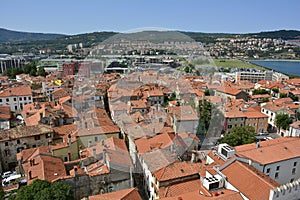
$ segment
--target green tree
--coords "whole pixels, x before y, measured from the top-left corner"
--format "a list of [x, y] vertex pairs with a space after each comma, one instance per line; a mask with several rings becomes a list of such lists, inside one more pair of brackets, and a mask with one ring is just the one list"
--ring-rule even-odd
[[253, 91], [253, 95], [264, 94], [270, 94], [270, 92], [264, 89], [256, 89]]
[[279, 96], [279, 98], [286, 98], [287, 96], [288, 95], [284, 93], [280, 93]]
[[46, 75], [46, 73], [44, 67], [42, 67], [40, 66], [37, 71], [37, 75], [40, 76], [41, 76], [45, 77]]
[[269, 99], [267, 98], [263, 98], [262, 101], [262, 103], [269, 102]]
[[279, 89], [277, 88], [272, 88], [272, 91], [275, 93], [279, 93]]
[[290, 124], [292, 123], [292, 119], [290, 118], [288, 114], [277, 114], [275, 118], [275, 123], [279, 131], [281, 127], [282, 128], [285, 130], [287, 130], [288, 129]]
[[72, 191], [70, 186], [66, 184], [58, 182], [51, 183], [47, 181], [43, 180], [37, 180], [39, 179], [35, 180], [30, 184], [26, 186], [22, 187], [18, 190], [16, 195], [11, 197], [10, 199], [13, 200], [73, 200]]
[[204, 100], [199, 106], [199, 112], [198, 110], [199, 116], [199, 121], [197, 135], [200, 139], [207, 135], [208, 131], [211, 136], [215, 136], [221, 134], [223, 127], [224, 116], [221, 111], [217, 108], [217, 106], [213, 104], [208, 101]]
[[35, 69], [31, 69], [30, 74], [29, 72], [30, 76], [36, 76], [37, 72]]
[[255, 131], [255, 130], [253, 127], [249, 126], [240, 126], [232, 128], [230, 131], [229, 131], [226, 133], [224, 137], [220, 139], [220, 143], [226, 143], [232, 146], [236, 146], [256, 142]]
[[0, 189], [0, 199], [4, 199], [5, 194], [2, 187]]

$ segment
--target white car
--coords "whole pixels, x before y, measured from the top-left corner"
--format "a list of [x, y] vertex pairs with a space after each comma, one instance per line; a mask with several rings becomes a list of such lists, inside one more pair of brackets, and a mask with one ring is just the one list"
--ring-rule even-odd
[[16, 174], [15, 170], [14, 172], [10, 171], [6, 171], [8, 172], [4, 172], [2, 175], [2, 179], [5, 179], [11, 176], [11, 175], [15, 175]]
[[13, 175], [12, 175], [7, 178], [2, 180], [2, 185], [3, 187], [8, 186], [14, 184], [15, 184], [16, 180], [20, 178], [21, 178], [21, 174], [15, 174]]

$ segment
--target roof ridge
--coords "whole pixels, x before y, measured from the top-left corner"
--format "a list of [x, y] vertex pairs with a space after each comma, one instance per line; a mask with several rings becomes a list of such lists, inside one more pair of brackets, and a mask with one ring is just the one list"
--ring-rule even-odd
[[124, 200], [125, 196], [126, 197], [136, 190], [135, 186], [134, 188], [132, 188], [126, 189], [130, 192], [124, 193], [124, 194], [123, 198], [122, 196], [120, 200]]

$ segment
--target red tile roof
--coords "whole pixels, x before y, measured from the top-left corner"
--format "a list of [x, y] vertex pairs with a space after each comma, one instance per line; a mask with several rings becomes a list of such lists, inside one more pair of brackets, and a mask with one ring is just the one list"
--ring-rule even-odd
[[257, 162], [264, 165], [294, 158], [299, 158], [300, 156], [300, 138], [282, 137], [283, 138], [279, 138], [260, 142], [260, 147], [256, 149], [256, 144], [254, 143], [238, 146], [236, 148], [237, 156], [251, 159], [252, 161]]
[[228, 182], [234, 186], [236, 188], [249, 199], [254, 200], [268, 200], [269, 198], [270, 190], [274, 188], [279, 186], [279, 184], [274, 181], [267, 176], [257, 170], [253, 167], [237, 161], [232, 162], [230, 165], [220, 171], [226, 176]]
[[8, 88], [3, 91], [0, 92], [0, 97], [4, 97], [17, 96], [31, 96], [32, 94], [31, 88], [28, 86], [22, 86], [18, 87], [12, 87]]
[[36, 126], [17, 126], [17, 127], [6, 130], [0, 130], [0, 141], [15, 139], [20, 138], [28, 137], [36, 135], [40, 135], [53, 132], [52, 131], [52, 130], [48, 125], [44, 125], [40, 124]]
[[141, 196], [139, 195], [138, 190], [137, 188], [128, 188], [130, 189], [126, 189], [114, 192], [102, 194], [91, 196], [89, 196], [89, 200], [142, 200]]
[[161, 200], [243, 200], [243, 198], [238, 192], [231, 190], [224, 189], [213, 192], [210, 196], [202, 194], [203, 193], [202, 190], [199, 190], [191, 192], [185, 193], [172, 197], [161, 198]]
[[[38, 155], [38, 156], [31, 159], [32, 161], [27, 162], [23, 164], [24, 171], [25, 171], [27, 175], [28, 183], [31, 183], [34, 179], [38, 179], [50, 181], [51, 182], [60, 177], [68, 175], [66, 173], [66, 172], [64, 164], [60, 158], [54, 157], [50, 155]], [[31, 174], [31, 179], [30, 177]]]
[[153, 172], [153, 174], [158, 181], [167, 181], [180, 178], [192, 176], [198, 174], [200, 174], [199, 173], [201, 169], [201, 163], [181, 162], [175, 162], [165, 167]]
[[173, 140], [175, 136], [174, 134], [167, 133], [163, 133], [150, 138], [145, 138], [145, 137], [135, 140], [136, 148], [137, 146], [137, 151], [140, 153], [145, 153], [150, 151], [153, 149], [158, 149], [165, 148], [169, 146], [173, 145]]

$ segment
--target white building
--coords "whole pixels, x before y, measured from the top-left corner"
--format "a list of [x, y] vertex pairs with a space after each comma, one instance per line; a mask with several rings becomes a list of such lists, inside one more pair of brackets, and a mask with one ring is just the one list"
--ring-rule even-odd
[[295, 137], [300, 137], [300, 121], [297, 121], [291, 124], [290, 125], [288, 136]]
[[275, 121], [277, 113], [278, 114], [286, 114], [290, 115], [290, 114], [286, 108], [278, 105], [272, 104], [267, 104], [263, 106], [262, 107], [261, 112], [266, 115], [268, 116], [268, 124], [273, 127], [276, 127]]
[[22, 110], [24, 105], [28, 104], [33, 102], [32, 93], [32, 91], [30, 87], [28, 86], [19, 86], [21, 87], [16, 87], [8, 88], [0, 92], [0, 106], [10, 107], [10, 110], [13, 112], [17, 111]]
[[236, 146], [236, 155], [240, 157], [246, 158], [251, 160], [251, 165], [265, 174], [280, 184], [286, 184], [294, 181], [300, 178], [300, 142], [300, 138], [281, 137], [276, 139], [264, 141], [257, 144], [254, 143], [246, 145]]

